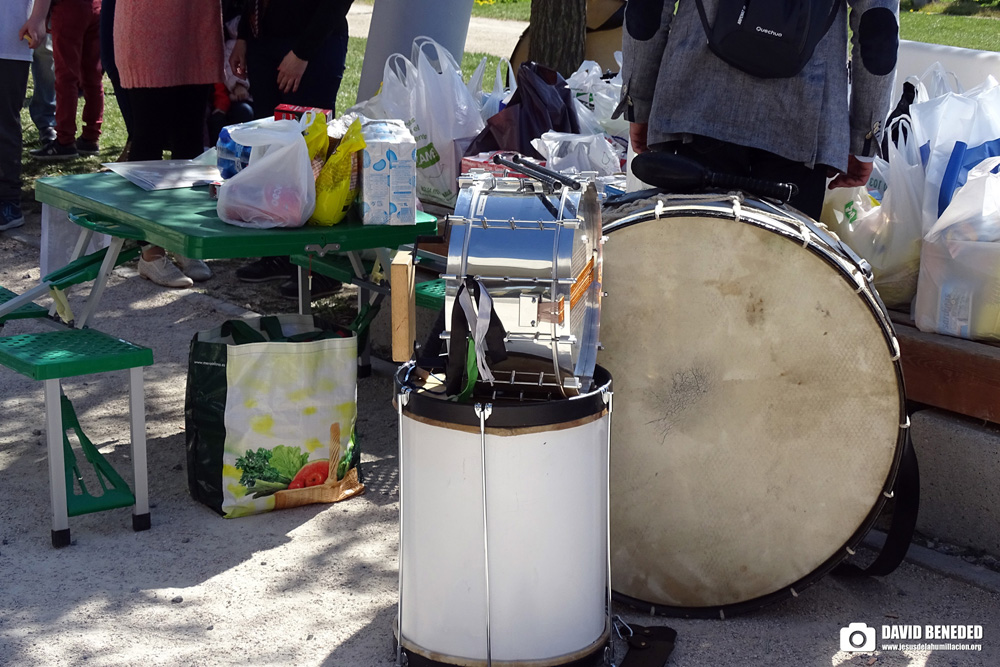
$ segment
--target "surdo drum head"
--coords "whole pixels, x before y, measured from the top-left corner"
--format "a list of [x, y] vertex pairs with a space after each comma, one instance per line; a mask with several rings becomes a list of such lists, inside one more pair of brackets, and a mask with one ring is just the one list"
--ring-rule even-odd
[[713, 201], [695, 197], [653, 200], [604, 227], [606, 235], [600, 362], [615, 376], [616, 388], [610, 475], [612, 586], [619, 598], [660, 613], [707, 617], [744, 611], [793, 593], [836, 566], [869, 530], [892, 484], [902, 448], [905, 411], [897, 346], [890, 322], [866, 275], [842, 246], [805, 217], [765, 203], [720, 195]]

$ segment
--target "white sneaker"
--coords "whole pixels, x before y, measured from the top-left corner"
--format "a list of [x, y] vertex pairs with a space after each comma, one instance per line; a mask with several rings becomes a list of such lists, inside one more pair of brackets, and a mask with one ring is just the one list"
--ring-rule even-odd
[[181, 272], [179, 268], [170, 261], [165, 255], [147, 262], [141, 256], [138, 263], [138, 272], [140, 276], [162, 286], [169, 287], [184, 288], [191, 287], [193, 283], [192, 279]]
[[190, 258], [180, 255], [174, 255], [174, 260], [184, 274], [196, 282], [202, 282], [212, 278], [212, 272], [209, 266], [204, 261]]

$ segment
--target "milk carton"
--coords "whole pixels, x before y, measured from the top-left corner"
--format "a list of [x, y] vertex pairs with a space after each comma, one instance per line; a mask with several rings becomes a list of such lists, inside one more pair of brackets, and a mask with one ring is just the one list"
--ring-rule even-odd
[[416, 198], [415, 178], [416, 174], [415, 150], [416, 146], [413, 137], [401, 120], [368, 120], [361, 126], [366, 145], [362, 158], [361, 216], [365, 225], [392, 225], [415, 224]]

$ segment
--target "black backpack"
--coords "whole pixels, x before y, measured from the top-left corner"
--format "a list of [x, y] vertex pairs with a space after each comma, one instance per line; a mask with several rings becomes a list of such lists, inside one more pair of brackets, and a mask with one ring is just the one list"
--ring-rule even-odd
[[709, 24], [702, 0], [696, 0], [699, 12], [712, 52], [729, 64], [752, 75], [762, 78], [786, 78], [798, 74], [812, 56], [818, 43], [830, 28], [844, 0], [826, 0], [720, 0], [713, 25]]

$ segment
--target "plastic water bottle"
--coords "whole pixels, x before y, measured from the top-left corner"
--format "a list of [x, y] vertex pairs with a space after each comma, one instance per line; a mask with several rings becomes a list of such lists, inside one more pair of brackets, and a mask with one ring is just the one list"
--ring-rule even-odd
[[251, 147], [239, 145], [231, 137], [227, 127], [222, 127], [217, 143], [217, 165], [224, 180], [230, 178], [244, 169], [249, 163]]

